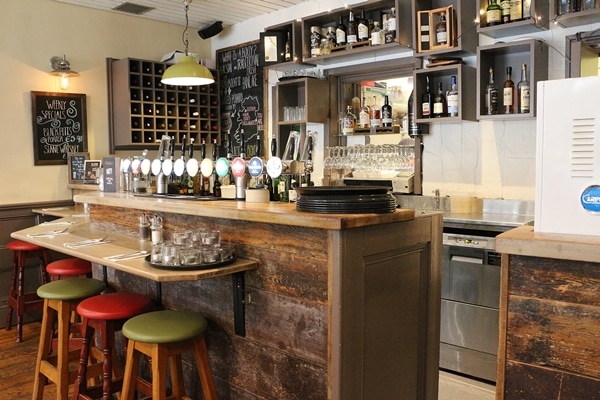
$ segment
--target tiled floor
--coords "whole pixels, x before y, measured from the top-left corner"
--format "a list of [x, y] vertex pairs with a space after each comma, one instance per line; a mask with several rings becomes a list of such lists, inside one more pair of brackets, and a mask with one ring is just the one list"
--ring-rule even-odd
[[438, 400], [495, 400], [495, 386], [444, 371], [440, 371], [439, 386], [439, 393]]

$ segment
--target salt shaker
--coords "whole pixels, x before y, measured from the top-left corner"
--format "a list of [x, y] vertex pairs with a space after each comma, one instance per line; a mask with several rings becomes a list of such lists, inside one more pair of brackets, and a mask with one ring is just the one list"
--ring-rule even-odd
[[158, 244], [162, 242], [163, 226], [162, 221], [162, 217], [160, 217], [156, 215], [154, 215], [151, 221], [150, 229], [151, 231], [151, 238], [152, 244]]

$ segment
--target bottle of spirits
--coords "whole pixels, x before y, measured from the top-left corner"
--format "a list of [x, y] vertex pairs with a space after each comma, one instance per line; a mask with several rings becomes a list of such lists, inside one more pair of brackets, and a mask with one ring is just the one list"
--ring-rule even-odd
[[360, 18], [359, 18], [357, 22], [358, 28], [358, 40], [359, 42], [363, 42], [368, 41], [369, 37], [370, 37], [369, 28], [369, 22], [365, 17], [365, 13], [364, 9], [362, 9]]
[[291, 61], [292, 58], [291, 53], [291, 36], [289, 30], [287, 33], [287, 39], [285, 45], [285, 61]]
[[445, 13], [441, 13], [440, 17], [440, 21], [436, 24], [436, 40], [438, 45], [443, 45], [447, 44], [447, 30], [446, 15]]
[[510, 7], [510, 17], [511, 21], [518, 21], [522, 19], [523, 17], [523, 13], [522, 0], [511, 0]]
[[485, 115], [494, 115], [498, 113], [498, 95], [499, 95], [497, 87], [494, 80], [494, 69], [490, 66], [489, 73], [489, 79], [487, 87], [486, 85], [485, 98]]
[[355, 116], [352, 112], [352, 108], [349, 104], [346, 108], [346, 112], [343, 117], [342, 132], [343, 135], [350, 135], [354, 133], [354, 129], [356, 125], [356, 118]]
[[395, 7], [392, 7], [390, 13], [387, 15], [385, 39], [385, 43], [391, 43], [395, 41], [396, 37], [397, 24]]
[[336, 37], [336, 27], [330, 26], [327, 29], [327, 38], [329, 42], [329, 45], [330, 49], [331, 49], [337, 46]]
[[510, 11], [511, 1], [509, 0], [502, 0], [500, 4], [501, 10], [501, 21], [503, 24], [511, 22], [510, 15]]
[[451, 76], [451, 87], [446, 96], [447, 100], [447, 106], [448, 116], [451, 117], [458, 116], [459, 108], [459, 94], [457, 84], [456, 76]]
[[392, 112], [392, 108], [390, 104], [389, 103], [389, 99], [388, 95], [384, 95], [384, 103], [382, 107], [381, 108], [381, 125], [384, 127], [392, 127], [393, 123]]
[[421, 100], [421, 109], [423, 118], [431, 118], [433, 111], [433, 95], [431, 91], [429, 76], [426, 76], [426, 90], [423, 94]]
[[413, 137], [420, 134], [420, 127], [416, 122], [417, 114], [417, 110], [416, 101], [414, 101], [414, 88], [410, 94], [407, 107], [408, 109], [408, 132], [411, 137]]
[[512, 80], [512, 67], [508, 66], [506, 70], [507, 72], [507, 77], [504, 83], [503, 88], [503, 110], [505, 114], [510, 114], [514, 113], [515, 97], [515, 86]]
[[447, 116], [447, 103], [445, 95], [444, 95], [442, 82], [438, 82], [438, 90], [434, 99], [433, 110], [433, 117], [439, 118]]
[[491, 2], [488, 6], [486, 10], [486, 14], [487, 26], [492, 26], [497, 25], [501, 23], [501, 7], [497, 4], [497, 0], [491, 0]]
[[381, 30], [379, 21], [374, 21], [373, 24], [373, 28], [371, 32], [371, 46], [381, 45], [382, 41], [382, 30]]
[[526, 114], [530, 112], [530, 83], [528, 79], [527, 70], [527, 65], [523, 63], [521, 70], [521, 79], [517, 85], [518, 97], [518, 112], [521, 113]]
[[312, 26], [310, 29], [310, 39], [311, 57], [317, 57], [321, 55], [320, 47], [321, 37], [321, 31], [320, 27], [316, 26]]
[[369, 128], [370, 124], [370, 109], [366, 102], [366, 98], [364, 97], [363, 97], [361, 110], [359, 114], [359, 127], [362, 128]]
[[347, 31], [346, 40], [349, 48], [351, 49], [353, 45], [357, 43], [358, 41], [358, 27], [356, 22], [354, 18], [354, 14], [351, 10], [349, 13], [349, 18], [347, 27]]
[[381, 126], [381, 122], [380, 109], [377, 105], [377, 100], [376, 96], [373, 96], [373, 102], [371, 106], [370, 125], [372, 128], [376, 128]]
[[346, 46], [347, 44], [347, 37], [346, 39], [347, 32], [347, 28], [345, 24], [344, 25], [343, 17], [344, 16], [340, 15], [340, 21], [336, 28], [336, 46], [339, 47]]

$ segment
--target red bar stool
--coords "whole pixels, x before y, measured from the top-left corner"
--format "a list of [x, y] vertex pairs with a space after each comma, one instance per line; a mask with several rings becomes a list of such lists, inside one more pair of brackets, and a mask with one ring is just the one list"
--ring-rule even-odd
[[[42, 400], [46, 379], [56, 384], [56, 392], [57, 400], [67, 400], [69, 384], [75, 381], [77, 369], [69, 370], [69, 361], [77, 361], [80, 353], [80, 346], [74, 349], [69, 346], [69, 338], [71, 329], [70, 318], [78, 303], [83, 299], [99, 294], [107, 288], [103, 281], [95, 279], [83, 278], [73, 278], [46, 283], [38, 288], [37, 293], [44, 301], [43, 314], [35, 372], [33, 394], [33, 400]], [[55, 322], [57, 322], [56, 336], [57, 346], [57, 351], [51, 352]]]
[[52, 281], [53, 281], [68, 277], [79, 277], [86, 278], [84, 277], [92, 278], [92, 265], [90, 261], [85, 260], [78, 258], [68, 258], [54, 261], [46, 265], [46, 270]]
[[22, 329], [23, 317], [25, 313], [42, 309], [43, 301], [39, 298], [35, 292], [25, 293], [25, 271], [26, 263], [28, 258], [38, 257], [40, 261], [40, 270], [42, 274], [42, 283], [48, 282], [48, 275], [45, 268], [51, 261], [49, 252], [46, 248], [20, 240], [13, 240], [7, 244], [7, 248], [13, 252], [13, 264], [11, 282], [7, 301], [6, 330], [10, 330], [12, 327], [13, 309], [17, 313], [17, 343], [22, 342]]
[[[122, 384], [122, 374], [120, 369], [113, 365], [114, 339], [115, 333], [121, 330], [123, 325], [127, 319], [151, 310], [152, 300], [145, 296], [138, 294], [119, 292], [94, 296], [83, 300], [77, 307], [77, 312], [82, 318], [82, 331], [83, 341], [80, 356], [78, 373], [73, 396], [73, 400], [102, 399], [107, 400], [112, 399], [112, 393], [120, 392]], [[103, 355], [102, 370], [102, 385], [87, 388], [88, 370], [88, 362], [90, 351], [93, 346], [93, 337], [94, 331], [100, 335], [101, 347]], [[115, 380], [111, 377], [111, 373], [116, 376]]]
[[[209, 363], [207, 350], [203, 335], [207, 327], [207, 320], [201, 315], [185, 311], [164, 310], [142, 314], [128, 320], [123, 326], [122, 331], [124, 336], [128, 339], [127, 352], [121, 400], [133, 400], [136, 387], [136, 381], [140, 383], [139, 388], [147, 388], [151, 386], [151, 392], [143, 395], [152, 395], [153, 400], [164, 400], [166, 396], [166, 379], [167, 362], [169, 362], [172, 385], [172, 394], [168, 399], [181, 399], [185, 397], [182, 372], [181, 354], [188, 351], [192, 351], [194, 356], [203, 391], [203, 399], [208, 400], [216, 400], [217, 396]], [[141, 353], [151, 358], [152, 384], [136, 377]]]

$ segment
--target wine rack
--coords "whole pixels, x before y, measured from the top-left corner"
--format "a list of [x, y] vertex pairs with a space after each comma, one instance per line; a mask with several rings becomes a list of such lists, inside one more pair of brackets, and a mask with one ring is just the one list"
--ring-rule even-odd
[[147, 148], [158, 148], [158, 143], [163, 135], [174, 137], [177, 144], [181, 144], [184, 136], [188, 142], [191, 137], [195, 143], [200, 143], [203, 138], [209, 143], [214, 139], [219, 137], [220, 111], [218, 80], [215, 71], [211, 71], [216, 78], [213, 84], [201, 86], [178, 86], [164, 85], [161, 81], [162, 73], [171, 65], [166, 63], [130, 58], [117, 60], [109, 59], [110, 78], [109, 83], [109, 94], [111, 101], [111, 133], [115, 150]]

